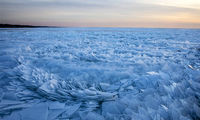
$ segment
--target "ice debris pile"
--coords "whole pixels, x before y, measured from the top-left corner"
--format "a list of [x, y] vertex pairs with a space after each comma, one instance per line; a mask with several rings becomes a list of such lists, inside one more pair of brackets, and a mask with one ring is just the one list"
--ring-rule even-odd
[[0, 119], [7, 120], [61, 120], [65, 119], [76, 120], [171, 120], [196, 120], [200, 119], [200, 30], [196, 29], [147, 29], [87, 28], [39, 28], [29, 29], [0, 29]]

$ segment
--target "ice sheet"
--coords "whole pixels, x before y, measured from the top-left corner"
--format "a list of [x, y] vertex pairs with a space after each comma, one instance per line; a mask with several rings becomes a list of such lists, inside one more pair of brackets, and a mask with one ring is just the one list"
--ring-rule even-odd
[[39, 28], [29, 29], [23, 28], [21, 29], [0, 29], [0, 119], [7, 120], [43, 120], [74, 119], [95, 120], [127, 120], [131, 119], [136, 120], [161, 120], [196, 120], [200, 119], [200, 29], [173, 29], [107, 28]]

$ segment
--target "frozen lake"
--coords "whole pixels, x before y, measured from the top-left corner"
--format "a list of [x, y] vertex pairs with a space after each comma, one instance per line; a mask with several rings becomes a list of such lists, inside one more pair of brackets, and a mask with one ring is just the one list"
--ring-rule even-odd
[[0, 29], [0, 119], [7, 120], [61, 120], [65, 119], [80, 120], [160, 120], [196, 120], [200, 119], [200, 29], [153, 29], [137, 28], [133, 29], [123, 28], [18, 28], [16, 29]]

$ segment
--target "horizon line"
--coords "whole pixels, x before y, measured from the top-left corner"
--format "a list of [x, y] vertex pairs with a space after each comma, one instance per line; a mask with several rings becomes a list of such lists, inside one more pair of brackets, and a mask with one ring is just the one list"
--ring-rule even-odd
[[[21, 28], [25, 27], [23, 28], [27, 27], [25, 28], [32, 27], [39, 28], [40, 26], [40, 28], [44, 27], [55, 28], [142, 28], [157, 29], [200, 29], [200, 27], [138, 27], [134, 26], [136, 27], [132, 26], [129, 27], [125, 26], [115, 26], [117, 27], [111, 26], [62, 26], [46, 25], [39, 25], [23, 24], [6, 24], [8, 23], [4, 24], [0, 23], [0, 27], [0, 28], [4, 28], [2, 27], [1, 27], [2, 25], [6, 25], [10, 26], [11, 29], [13, 25], [14, 26], [19, 26], [19, 29], [21, 26]], [[8, 27], [3, 27], [6, 28], [10, 28]]]

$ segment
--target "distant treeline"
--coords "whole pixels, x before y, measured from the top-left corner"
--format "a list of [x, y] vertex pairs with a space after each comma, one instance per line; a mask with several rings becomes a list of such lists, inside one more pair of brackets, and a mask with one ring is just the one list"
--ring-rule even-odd
[[49, 27], [47, 26], [39, 26], [25, 25], [19, 25], [5, 24], [0, 24], [0, 28], [30, 28], [43, 27]]

